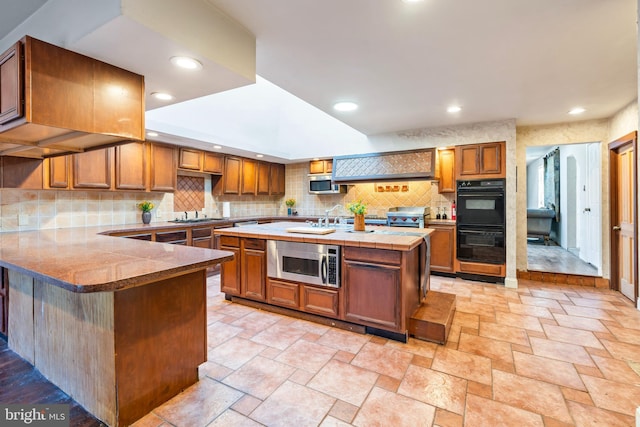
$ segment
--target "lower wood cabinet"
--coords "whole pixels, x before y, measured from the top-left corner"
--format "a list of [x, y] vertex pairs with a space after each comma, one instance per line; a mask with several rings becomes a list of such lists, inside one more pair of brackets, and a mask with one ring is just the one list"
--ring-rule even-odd
[[334, 318], [339, 317], [339, 292], [335, 289], [312, 287], [314, 286], [301, 285], [302, 291], [301, 298], [302, 296], [301, 306], [302, 310], [306, 312]]
[[6, 338], [8, 334], [8, 303], [9, 295], [8, 270], [0, 266], [0, 335], [4, 335]]
[[428, 224], [428, 228], [435, 230], [430, 236], [431, 248], [431, 254], [430, 259], [432, 272], [455, 273], [455, 225]]
[[256, 300], [266, 301], [266, 241], [262, 239], [242, 238], [240, 247], [241, 267], [241, 293], [244, 297]]
[[298, 310], [300, 306], [300, 291], [299, 293], [300, 286], [296, 283], [287, 282], [272, 278], [267, 278], [267, 302], [271, 304]]
[[232, 295], [241, 296], [240, 246], [240, 239], [236, 237], [225, 236], [221, 236], [220, 241], [220, 250], [224, 250], [233, 252], [234, 256], [233, 260], [222, 263], [221, 268], [221, 291]]

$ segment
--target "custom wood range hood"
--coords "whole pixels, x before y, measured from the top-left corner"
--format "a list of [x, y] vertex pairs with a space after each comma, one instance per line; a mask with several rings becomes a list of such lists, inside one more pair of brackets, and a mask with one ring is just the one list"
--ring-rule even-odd
[[433, 179], [435, 175], [435, 148], [393, 152], [375, 153], [333, 157], [332, 182], [343, 184], [369, 182], [376, 181]]
[[73, 153], [133, 140], [144, 140], [144, 77], [139, 75], [31, 37], [26, 36], [0, 55], [0, 155], [41, 158]]

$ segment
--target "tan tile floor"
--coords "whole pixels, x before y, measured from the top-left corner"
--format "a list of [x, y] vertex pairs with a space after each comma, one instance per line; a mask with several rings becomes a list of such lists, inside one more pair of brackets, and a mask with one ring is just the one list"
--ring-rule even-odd
[[635, 426], [635, 410], [640, 404], [640, 313], [618, 292], [593, 288], [563, 286], [520, 280], [518, 289], [433, 276], [432, 289], [457, 294], [457, 309], [449, 339], [445, 347], [413, 339], [406, 345], [371, 335], [360, 335], [227, 302], [219, 292], [219, 279], [215, 276], [208, 281], [208, 361], [200, 367], [200, 381], [139, 421], [135, 426], [261, 426], [511, 426]]

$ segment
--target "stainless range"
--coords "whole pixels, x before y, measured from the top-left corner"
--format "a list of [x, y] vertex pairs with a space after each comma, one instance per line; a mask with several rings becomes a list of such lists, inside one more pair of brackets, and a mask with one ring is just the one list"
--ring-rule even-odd
[[387, 226], [398, 226], [420, 228], [424, 228], [426, 221], [430, 215], [430, 211], [429, 207], [392, 207], [387, 213]]

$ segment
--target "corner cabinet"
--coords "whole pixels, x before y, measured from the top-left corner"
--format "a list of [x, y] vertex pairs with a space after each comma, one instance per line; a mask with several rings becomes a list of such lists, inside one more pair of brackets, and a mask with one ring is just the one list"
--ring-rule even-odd
[[455, 151], [456, 167], [456, 179], [462, 179], [504, 178], [506, 174], [505, 157], [506, 159], [506, 146], [505, 142], [494, 142], [490, 143], [476, 144], [457, 146]]

